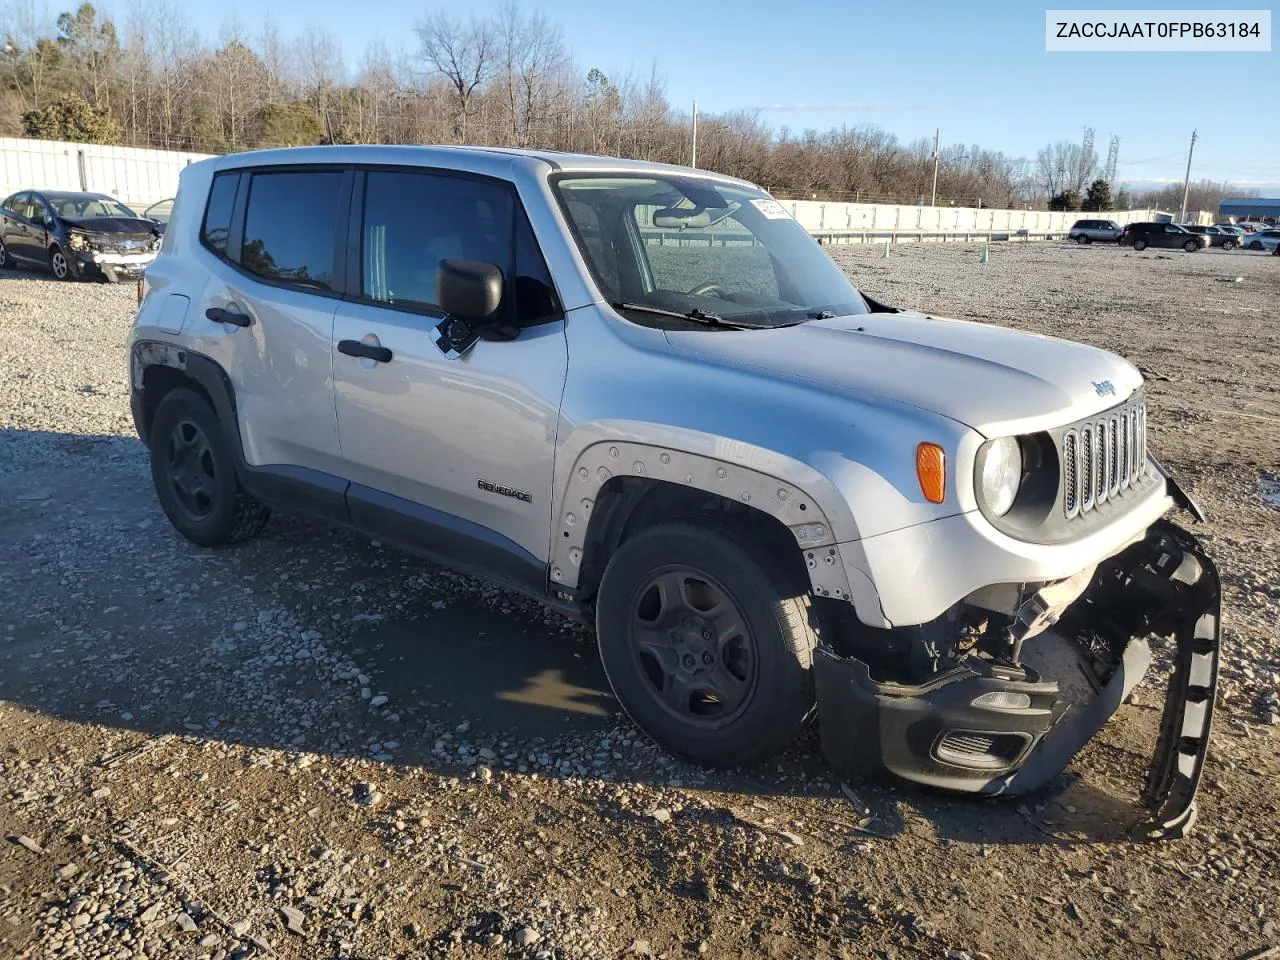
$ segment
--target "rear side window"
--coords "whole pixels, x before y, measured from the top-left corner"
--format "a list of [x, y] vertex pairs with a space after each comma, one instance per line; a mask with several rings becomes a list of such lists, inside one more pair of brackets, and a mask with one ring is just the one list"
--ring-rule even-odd
[[362, 294], [367, 299], [388, 304], [437, 309], [436, 276], [440, 261], [447, 259], [481, 260], [498, 265], [507, 277], [511, 277], [513, 199], [509, 189], [488, 181], [404, 171], [369, 171], [366, 177], [362, 239]]
[[244, 269], [266, 279], [309, 289], [331, 290], [332, 286], [343, 173], [337, 170], [254, 172], [250, 183], [240, 261]]
[[239, 173], [223, 173], [215, 176], [212, 183], [201, 234], [201, 238], [204, 244], [219, 255], [225, 256], [230, 230], [235, 196], [239, 180]]

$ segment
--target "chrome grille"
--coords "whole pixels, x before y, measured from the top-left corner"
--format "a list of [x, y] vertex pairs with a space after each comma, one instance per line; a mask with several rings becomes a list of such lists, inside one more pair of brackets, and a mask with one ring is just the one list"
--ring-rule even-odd
[[1075, 516], [1079, 510], [1079, 494], [1077, 482], [1078, 435], [1074, 431], [1070, 431], [1064, 436], [1063, 443], [1064, 510], [1069, 518]]
[[1140, 481], [1146, 472], [1146, 415], [1144, 398], [1139, 394], [1122, 405], [1069, 427], [1062, 433], [1061, 446], [1063, 491], [1062, 507], [1066, 518], [1076, 517], [1115, 497]]

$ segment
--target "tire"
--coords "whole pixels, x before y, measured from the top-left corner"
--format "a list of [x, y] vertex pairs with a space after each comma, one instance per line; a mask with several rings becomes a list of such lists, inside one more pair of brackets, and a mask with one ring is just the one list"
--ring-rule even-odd
[[1235, 248], [1236, 244], [1233, 240], [1224, 240], [1222, 245], [1222, 249], [1229, 252]]
[[0, 238], [0, 268], [9, 269], [17, 266], [9, 257], [6, 246], [2, 238]]
[[1147, 242], [1143, 239], [1138, 239], [1134, 241], [1133, 246], [1134, 250], [1139, 252], [1147, 248]]
[[206, 399], [191, 389], [177, 388], [164, 396], [156, 412], [150, 433], [151, 469], [158, 499], [171, 524], [187, 539], [204, 547], [218, 547], [244, 541], [258, 534], [269, 520], [270, 510], [247, 493], [238, 483], [232, 454], [222, 425]]
[[748, 764], [772, 756], [788, 746], [817, 713], [811, 667], [816, 637], [807, 584], [769, 560], [771, 552], [754, 539], [707, 518], [656, 525], [623, 543], [608, 564], [597, 596], [596, 623], [600, 656], [613, 692], [632, 720], [661, 746], [700, 763], [717, 766]]
[[1084, 234], [1080, 234], [1075, 238], [1077, 243], [1081, 245], [1086, 245], [1091, 242], [1091, 238]]
[[1183, 248], [1186, 252], [1191, 253], [1197, 252], [1200, 248], [1199, 244], [1193, 240], [1188, 240], [1183, 244]]
[[1259, 240], [1254, 240], [1247, 244], [1247, 249], [1257, 251], [1263, 250], [1263, 245]]
[[50, 269], [55, 279], [63, 281], [73, 281], [78, 278], [71, 262], [65, 255], [59, 246], [55, 244], [49, 248], [49, 263]]

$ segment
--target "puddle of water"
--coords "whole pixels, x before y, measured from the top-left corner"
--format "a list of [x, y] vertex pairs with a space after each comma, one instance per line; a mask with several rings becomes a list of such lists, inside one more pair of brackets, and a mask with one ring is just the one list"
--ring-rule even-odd
[[1260, 478], [1261, 498], [1265, 504], [1273, 508], [1280, 510], [1280, 479], [1264, 476]]

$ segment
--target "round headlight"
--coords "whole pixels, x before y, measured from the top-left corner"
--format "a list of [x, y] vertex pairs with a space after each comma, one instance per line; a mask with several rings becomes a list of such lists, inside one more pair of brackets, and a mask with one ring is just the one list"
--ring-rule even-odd
[[978, 452], [980, 493], [987, 508], [997, 516], [1003, 516], [1012, 507], [1020, 486], [1022, 471], [1022, 457], [1019, 443], [1015, 437], [1006, 437], [988, 441]]
[[83, 234], [71, 232], [68, 236], [68, 244], [72, 250], [79, 251], [83, 251], [89, 249], [89, 243], [87, 238]]

